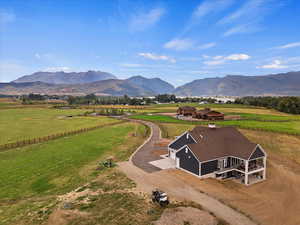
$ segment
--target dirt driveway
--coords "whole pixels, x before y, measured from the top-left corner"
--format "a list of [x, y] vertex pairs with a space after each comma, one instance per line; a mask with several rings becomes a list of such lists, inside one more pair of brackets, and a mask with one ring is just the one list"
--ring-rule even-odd
[[184, 201], [192, 201], [201, 205], [204, 209], [213, 213], [219, 218], [221, 218], [225, 220], [232, 225], [253, 225], [257, 224], [249, 219], [249, 218], [242, 214], [225, 205], [219, 201], [201, 192], [176, 176], [170, 176], [170, 170], [161, 170], [157, 172], [152, 173], [148, 173], [139, 168], [135, 166], [130, 162], [123, 162], [119, 164], [119, 169], [127, 175], [131, 179], [137, 183], [137, 190], [141, 192], [147, 193], [151, 193], [152, 189], [158, 188], [163, 190], [167, 192], [171, 200]]

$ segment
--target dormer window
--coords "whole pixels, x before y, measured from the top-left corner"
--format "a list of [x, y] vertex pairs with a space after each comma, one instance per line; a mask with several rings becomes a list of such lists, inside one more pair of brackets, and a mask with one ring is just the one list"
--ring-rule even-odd
[[185, 151], [185, 153], [188, 153], [188, 148], [186, 148]]

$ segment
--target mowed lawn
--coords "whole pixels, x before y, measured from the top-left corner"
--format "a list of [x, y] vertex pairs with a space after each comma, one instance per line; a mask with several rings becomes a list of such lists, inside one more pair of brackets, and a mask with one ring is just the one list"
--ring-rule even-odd
[[11, 199], [19, 199], [24, 197], [39, 196], [39, 195], [63, 193], [70, 190], [87, 181], [90, 175], [94, 173], [99, 160], [103, 160], [109, 157], [113, 157], [117, 160], [124, 160], [128, 158], [138, 145], [142, 143], [146, 137], [147, 133], [145, 126], [134, 123], [124, 123], [116, 125], [109, 126], [88, 132], [55, 140], [40, 144], [28, 146], [20, 149], [15, 149], [3, 152], [0, 152], [0, 200]]
[[82, 128], [97, 126], [98, 125], [111, 123], [117, 121], [111, 118], [101, 117], [85, 117], [81, 116], [67, 117], [73, 115], [78, 115], [83, 113], [88, 110], [73, 109], [69, 110], [64, 110], [44, 108], [23, 108], [21, 109], [12, 109], [0, 110], [0, 145], [4, 144], [33, 138], [40, 137], [72, 130], [76, 130]]

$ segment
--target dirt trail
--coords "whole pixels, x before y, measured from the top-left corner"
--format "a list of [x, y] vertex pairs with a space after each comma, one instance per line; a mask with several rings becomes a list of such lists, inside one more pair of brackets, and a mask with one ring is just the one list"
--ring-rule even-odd
[[[144, 122], [143, 120], [143, 124], [150, 125], [151, 131], [151, 135], [147, 141], [140, 147], [137, 150], [129, 162], [125, 162], [119, 163], [119, 169], [127, 175], [131, 179], [137, 183], [137, 190], [143, 192], [150, 193], [154, 188], [158, 188], [162, 189], [168, 193], [171, 199], [175, 199], [179, 201], [192, 201], [201, 205], [205, 209], [215, 214], [216, 216], [225, 220], [232, 225], [256, 225], [256, 223], [251, 220], [247, 217], [239, 212], [222, 203], [214, 198], [202, 193], [198, 190], [175, 176], [171, 176], [168, 170], [162, 170], [155, 172], [152, 170], [148, 172], [143, 168], [135, 155], [139, 155], [142, 156], [146, 152], [152, 151], [153, 146], [153, 140], [158, 141], [160, 137], [160, 131], [158, 127], [154, 124], [150, 122]], [[134, 165], [137, 164], [140, 168]], [[143, 154], [140, 152], [144, 152]]]

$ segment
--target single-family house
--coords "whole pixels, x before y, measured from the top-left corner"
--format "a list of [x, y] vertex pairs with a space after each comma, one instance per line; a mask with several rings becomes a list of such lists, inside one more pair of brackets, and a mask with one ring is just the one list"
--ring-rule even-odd
[[209, 125], [208, 127], [196, 126], [193, 130], [185, 132], [169, 144], [168, 149], [169, 157], [175, 161], [176, 168], [177, 168], [201, 178], [214, 177], [212, 178], [226, 179], [231, 178], [247, 185], [262, 181], [266, 179], [266, 165], [267, 155], [263, 148], [259, 145], [250, 141], [234, 127], [217, 127], [214, 125]]
[[197, 110], [192, 114], [193, 118], [208, 120], [224, 120], [224, 114], [220, 112], [212, 110], [210, 108], [206, 108], [202, 110]]
[[196, 109], [195, 107], [187, 106], [182, 106], [181, 108], [180, 106], [177, 110], [177, 114], [179, 115], [188, 116], [192, 116], [193, 114], [196, 110]]

